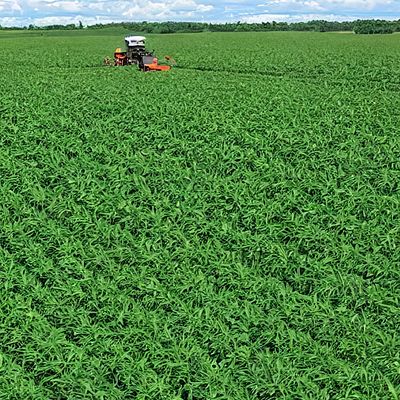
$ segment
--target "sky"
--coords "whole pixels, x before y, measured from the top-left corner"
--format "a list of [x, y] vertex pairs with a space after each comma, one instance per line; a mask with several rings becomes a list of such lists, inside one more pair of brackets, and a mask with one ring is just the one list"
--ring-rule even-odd
[[32, 24], [39, 26], [55, 24], [77, 23], [81, 20], [84, 25], [123, 21], [193, 21], [216, 22], [231, 22], [235, 21], [252, 22], [284, 21], [291, 22], [305, 21], [314, 19], [335, 20], [339, 21], [370, 18], [389, 19], [400, 19], [400, 0], [0, 0], [0, 26], [25, 26]]

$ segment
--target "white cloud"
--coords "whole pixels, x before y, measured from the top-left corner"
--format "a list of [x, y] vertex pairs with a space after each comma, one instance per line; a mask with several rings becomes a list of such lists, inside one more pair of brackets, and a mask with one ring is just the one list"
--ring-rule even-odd
[[202, 13], [211, 11], [214, 7], [210, 5], [196, 3], [194, 0], [166, 0], [168, 1], [158, 2], [149, 1], [144, 4], [140, 4], [141, 2], [131, 5], [131, 2], [126, 2], [126, 6], [122, 8], [124, 9], [121, 16], [136, 19], [164, 19], [173, 18], [179, 16], [191, 16], [195, 13]]
[[4, 26], [36, 24], [41, 25], [75, 23], [80, 20], [85, 24], [101, 23], [124, 21], [160, 21], [167, 20], [206, 21], [221, 22], [243, 20], [255, 22], [260, 21], [294, 21], [314, 19], [337, 20], [365, 18], [387, 18], [391, 16], [396, 19], [400, 14], [400, 0], [0, 0], [0, 24]]
[[257, 4], [258, 11], [252, 13], [242, 20], [249, 22], [285, 21], [290, 22], [306, 21], [314, 19], [332, 20], [336, 20], [340, 21], [366, 18], [397, 19], [400, 14], [400, 0], [267, 0], [261, 4]]
[[19, 12], [19, 14], [22, 10], [22, 8], [20, 4], [17, 0], [1, 0], [0, 3], [0, 12], [3, 13], [10, 13]]
[[78, 1], [55, 1], [53, 2], [48, 4], [48, 7], [69, 12], [81, 12], [84, 8], [84, 4]]
[[[211, 12], [215, 7], [207, 0], [160, 0], [0, 0], [0, 25], [9, 26], [13, 24], [19, 25], [33, 24], [37, 25], [73, 23], [77, 18], [86, 24], [106, 20], [111, 22], [116, 21], [132, 21], [143, 20], [154, 21], [167, 19], [172, 20], [181, 20], [186, 18], [195, 19], [201, 19], [206, 14]], [[16, 17], [18, 11], [21, 17]]]
[[242, 19], [243, 22], [251, 23], [272, 22], [272, 21], [279, 22], [286, 21], [292, 17], [288, 14], [261, 14], [257, 15], [253, 15], [247, 16]]
[[383, 6], [386, 6], [394, 3], [394, 0], [324, 0], [324, 4], [325, 3], [332, 6], [345, 8], [362, 9], [371, 9]]
[[[347, 21], [352, 21], [356, 20], [360, 18], [360, 16], [354, 15], [323, 14], [274, 14], [264, 13], [266, 14], [251, 15], [243, 18], [242, 21], [245, 22], [250, 23], [273, 22], [271, 21], [280, 22], [286, 22], [290, 23], [301, 22], [305, 22], [315, 20], [338, 21], [338, 22]], [[383, 17], [371, 15], [369, 18], [374, 19], [374, 18], [378, 19]], [[385, 19], [398, 19], [398, 17], [391, 18], [386, 15]]]
[[305, 1], [304, 4], [307, 7], [311, 9], [320, 10], [325, 10], [325, 8], [319, 3], [321, 2], [313, 1]]
[[321, 1], [317, 0], [268, 0], [261, 4], [257, 5], [260, 6], [270, 7], [275, 10], [289, 11], [300, 10], [305, 12], [310, 9], [321, 10], [339, 11], [352, 10], [356, 11], [380, 9], [389, 7], [392, 5], [399, 5], [398, 0], [325, 0]]

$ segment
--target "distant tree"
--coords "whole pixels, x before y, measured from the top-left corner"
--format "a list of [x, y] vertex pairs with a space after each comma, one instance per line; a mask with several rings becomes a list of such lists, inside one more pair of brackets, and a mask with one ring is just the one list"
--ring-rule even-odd
[[[164, 34], [180, 32], [233, 32], [237, 31], [244, 32], [293, 31], [326, 32], [343, 31], [353, 31], [358, 34], [389, 34], [395, 32], [400, 32], [400, 20], [395, 21], [375, 20], [367, 20], [347, 21], [343, 22], [333, 21], [315, 20], [313, 21], [293, 23], [271, 21], [273, 22], [249, 23], [239, 21], [227, 23], [175, 22], [171, 21], [161, 22], [124, 22], [104, 24], [98, 24], [87, 26], [87, 29], [95, 29], [110, 28], [121, 29], [132, 32], [153, 33], [160, 33]], [[31, 23], [28, 27], [0, 28], [4, 30], [15, 29], [44, 30], [68, 30], [83, 29], [82, 20], [77, 25], [73, 24], [63, 25], [51, 25], [43, 27], [37, 27]]]
[[390, 21], [378, 20], [357, 20], [354, 24], [354, 32], [357, 34], [390, 34], [394, 33], [396, 29], [396, 24]]

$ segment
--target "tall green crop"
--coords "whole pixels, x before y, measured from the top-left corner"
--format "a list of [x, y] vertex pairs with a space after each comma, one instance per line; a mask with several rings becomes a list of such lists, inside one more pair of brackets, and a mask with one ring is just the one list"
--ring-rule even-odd
[[[121, 44], [122, 36], [90, 36], [52, 32], [47, 34], [0, 32], [0, 194], [1, 198], [0, 233], [0, 397], [7, 399], [334, 399], [396, 399], [399, 391], [399, 256], [400, 102], [398, 94], [399, 50], [396, 37], [362, 37], [344, 34], [285, 33], [244, 33], [148, 36], [149, 47], [175, 58], [179, 66], [167, 73], [142, 73], [133, 68], [103, 68], [100, 61]], [[29, 62], [10, 63], [24, 53]]]

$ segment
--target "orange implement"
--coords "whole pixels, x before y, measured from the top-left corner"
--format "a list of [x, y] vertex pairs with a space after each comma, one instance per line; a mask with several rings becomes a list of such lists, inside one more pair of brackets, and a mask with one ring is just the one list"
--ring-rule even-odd
[[167, 71], [171, 69], [171, 67], [167, 65], [160, 65], [153, 63], [151, 64], [145, 64], [145, 70], [150, 71]]

